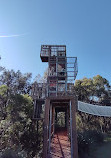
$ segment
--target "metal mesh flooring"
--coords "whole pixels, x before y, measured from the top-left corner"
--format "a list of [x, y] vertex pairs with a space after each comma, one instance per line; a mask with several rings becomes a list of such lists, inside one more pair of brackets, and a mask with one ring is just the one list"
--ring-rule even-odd
[[55, 133], [54, 137], [52, 138], [51, 145], [51, 151], [49, 157], [50, 158], [71, 158], [70, 145], [70, 143], [67, 135], [67, 131], [65, 130], [59, 130], [59, 131]]

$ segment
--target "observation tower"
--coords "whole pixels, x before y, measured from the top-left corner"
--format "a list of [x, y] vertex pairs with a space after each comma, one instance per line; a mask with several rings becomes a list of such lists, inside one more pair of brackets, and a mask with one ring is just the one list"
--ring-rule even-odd
[[[43, 158], [54, 158], [59, 157], [78, 158], [77, 136], [76, 131], [76, 116], [75, 118], [77, 103], [77, 98], [74, 89], [74, 81], [76, 78], [78, 70], [77, 67], [77, 57], [67, 57], [66, 52], [66, 46], [64, 45], [41, 45], [40, 57], [42, 62], [47, 62], [48, 64], [47, 82], [45, 83], [39, 83], [35, 82], [32, 86], [32, 95], [34, 102], [34, 110], [33, 119], [37, 121], [42, 120], [43, 124]], [[59, 118], [61, 113], [64, 121], [64, 124], [61, 128], [58, 124], [58, 119]], [[66, 141], [62, 142], [61, 138], [62, 138], [68, 141]], [[59, 145], [60, 149], [57, 150], [57, 149]], [[67, 149], [64, 148], [66, 147]]]

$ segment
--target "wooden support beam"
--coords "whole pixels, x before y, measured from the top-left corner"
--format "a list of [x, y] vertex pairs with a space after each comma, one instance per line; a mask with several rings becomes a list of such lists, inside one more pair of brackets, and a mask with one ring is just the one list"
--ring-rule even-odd
[[34, 102], [34, 106], [33, 113], [33, 118], [37, 118], [37, 106], [36, 108], [37, 104], [37, 100], [35, 98]]
[[51, 135], [52, 123], [52, 103], [50, 106], [50, 115], [49, 128], [49, 147], [48, 152], [50, 155], [50, 151], [51, 139]]
[[72, 131], [72, 125], [73, 127], [72, 122], [72, 103], [70, 99], [70, 133], [71, 147], [71, 158], [73, 158], [74, 152], [74, 147], [73, 149], [74, 143], [74, 141]]
[[52, 127], [52, 131], [50, 132], [54, 133], [55, 131], [55, 107], [53, 105], [52, 110], [52, 122], [53, 126]]
[[67, 106], [67, 128], [68, 138], [69, 136], [70, 131], [69, 118], [69, 103]]
[[47, 158], [47, 156], [48, 152], [47, 154], [48, 148], [48, 135], [49, 121], [49, 112], [50, 104], [50, 100], [51, 99], [47, 98], [45, 104], [45, 113], [44, 126], [44, 134], [43, 147], [43, 158]]
[[65, 110], [65, 128], [67, 128], [67, 107]]
[[73, 158], [78, 158], [78, 151], [77, 138], [76, 124], [76, 108], [77, 104], [76, 106], [77, 103], [76, 98], [75, 96], [72, 100], [71, 98], [71, 103], [72, 117], [72, 133], [73, 147], [73, 152], [74, 150], [73, 154]]

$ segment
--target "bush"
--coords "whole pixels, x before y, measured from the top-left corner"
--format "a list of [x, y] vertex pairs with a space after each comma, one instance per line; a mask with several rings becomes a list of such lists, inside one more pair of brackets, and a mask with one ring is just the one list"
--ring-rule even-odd
[[90, 131], [85, 131], [81, 133], [78, 133], [78, 145], [79, 155], [82, 155], [83, 157], [84, 153], [87, 153], [87, 156], [89, 154], [91, 146], [95, 144], [96, 142], [98, 144], [103, 142], [104, 138], [103, 134], [97, 131], [93, 130], [94, 131], [88, 130]]
[[23, 158], [20, 156], [12, 150], [10, 149], [8, 149], [4, 151], [1, 157], [2, 158]]
[[83, 154], [84, 153], [89, 153], [89, 146], [91, 142], [90, 142], [89, 138], [86, 137], [84, 133], [79, 133], [78, 136], [78, 149], [79, 155]]
[[94, 143], [102, 143], [104, 139], [104, 135], [100, 132], [95, 130], [88, 130], [90, 131], [86, 131], [85, 133], [88, 138], [90, 138], [91, 142], [91, 144]]

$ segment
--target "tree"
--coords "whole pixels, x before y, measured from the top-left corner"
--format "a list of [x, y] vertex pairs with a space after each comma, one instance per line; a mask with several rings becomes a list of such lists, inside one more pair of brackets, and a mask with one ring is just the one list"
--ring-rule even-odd
[[92, 79], [83, 78], [82, 80], [76, 80], [75, 85], [75, 90], [77, 94], [79, 100], [89, 102], [89, 101], [93, 95], [94, 92], [93, 81]]
[[30, 95], [31, 85], [31, 80], [30, 82], [31, 77], [31, 73], [23, 74], [19, 71], [16, 72], [13, 70], [10, 71], [5, 69], [0, 76], [0, 136], [1, 134], [0, 141], [0, 150], [2, 151], [8, 148], [10, 148], [16, 151], [23, 152], [25, 151], [27, 158], [32, 158], [39, 153], [39, 152], [42, 147], [41, 143], [42, 139], [42, 127], [38, 133], [37, 132], [37, 128], [35, 123], [32, 119], [33, 114], [33, 101]]
[[4, 70], [2, 74], [1, 76], [0, 74], [0, 85], [7, 85], [8, 89], [9, 87], [9, 92], [14, 94], [18, 93], [19, 94], [25, 94], [29, 93], [30, 89], [30, 85], [31, 73], [22, 74], [20, 71], [15, 72], [14, 70], [9, 70], [11, 71], [7, 70]]
[[[108, 80], [99, 75], [95, 76], [92, 79], [84, 78], [80, 80], [76, 80], [75, 85], [75, 90], [78, 97], [78, 100], [81, 101], [89, 103], [104, 105], [111, 105], [110, 87]], [[83, 129], [89, 129], [87, 128], [94, 129], [98, 129], [103, 131], [107, 131], [108, 127], [110, 130], [110, 123], [111, 123], [109, 118], [99, 117], [87, 114], [80, 112], [78, 112], [78, 117], [80, 117], [83, 123]], [[107, 130], [106, 128], [107, 126]]]
[[0, 119], [5, 119], [6, 115], [6, 107], [8, 103], [9, 100], [8, 99], [7, 93], [8, 89], [9, 88], [5, 85], [1, 85], [0, 88]]
[[88, 80], [88, 78], [84, 78], [81, 80], [76, 80], [75, 85], [75, 89], [79, 100], [87, 102], [95, 101], [98, 102], [103, 102], [105, 98], [108, 98], [109, 96], [110, 86], [108, 80], [107, 80], [101, 76], [99, 75], [95, 76], [94, 75], [93, 79], [89, 78]]
[[106, 99], [107, 100], [109, 96], [110, 85], [109, 84], [108, 80], [99, 75], [98, 75], [94, 77], [93, 78], [93, 84], [95, 89], [95, 93], [94, 93], [97, 98], [98, 102], [103, 102], [104, 104]]

